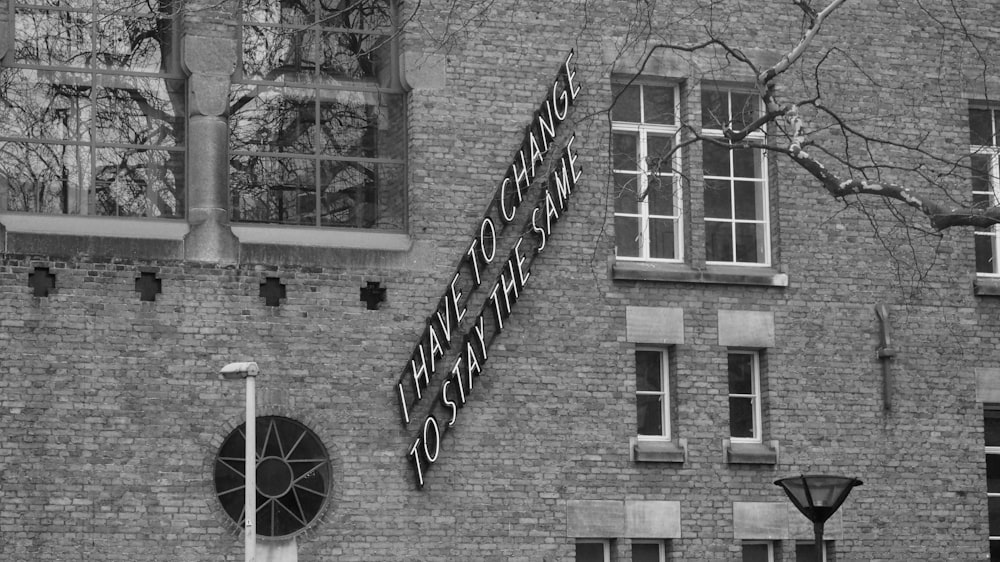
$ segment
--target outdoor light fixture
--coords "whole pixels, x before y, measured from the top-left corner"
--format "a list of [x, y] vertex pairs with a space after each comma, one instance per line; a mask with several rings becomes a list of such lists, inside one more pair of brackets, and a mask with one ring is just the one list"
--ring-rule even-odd
[[226, 380], [246, 379], [246, 386], [245, 461], [244, 467], [245, 485], [244, 493], [245, 499], [244, 509], [245, 549], [245, 562], [254, 562], [255, 558], [256, 522], [256, 451], [255, 378], [259, 373], [259, 368], [256, 362], [238, 362], [228, 364], [220, 370], [221, 377]]
[[826, 475], [802, 475], [776, 480], [774, 484], [780, 486], [785, 492], [798, 510], [814, 524], [815, 545], [817, 562], [823, 562], [823, 525], [838, 509], [846, 499], [853, 487], [862, 485], [862, 481], [856, 478]]

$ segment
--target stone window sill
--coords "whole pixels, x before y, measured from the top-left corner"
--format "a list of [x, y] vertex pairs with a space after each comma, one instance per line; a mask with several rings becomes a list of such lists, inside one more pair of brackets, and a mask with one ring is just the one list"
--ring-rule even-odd
[[631, 460], [635, 462], [676, 463], [685, 463], [687, 456], [687, 439], [679, 439], [671, 441], [665, 440], [643, 440], [633, 437], [630, 441]]
[[973, 285], [975, 296], [1000, 296], [1000, 277], [985, 276], [977, 275]]
[[0, 213], [0, 223], [9, 233], [89, 236], [115, 238], [141, 238], [175, 240], [182, 240], [189, 230], [188, 224], [182, 219], [170, 219], [69, 215], [36, 214], [30, 213]]
[[368, 250], [407, 251], [412, 247], [412, 240], [406, 233], [361, 229], [330, 229], [273, 225], [264, 226], [232, 224], [232, 231], [242, 244], [273, 245], [286, 245]]
[[724, 449], [724, 462], [731, 464], [748, 464], [775, 465], [778, 463], [779, 451], [779, 445], [778, 441], [774, 440], [764, 443], [733, 443], [729, 438], [723, 441]]
[[612, 264], [612, 278], [617, 281], [621, 280], [711, 284], [743, 285], [779, 287], [787, 287], [789, 283], [787, 274], [771, 267], [709, 265], [702, 269], [695, 269], [688, 264], [622, 260], [614, 260]]
[[33, 254], [65, 257], [76, 256], [105, 257], [110, 256], [137, 258], [184, 259], [184, 239], [189, 231], [189, 224], [181, 219], [172, 219], [15, 213], [0, 213], [0, 227], [2, 251], [9, 254]]

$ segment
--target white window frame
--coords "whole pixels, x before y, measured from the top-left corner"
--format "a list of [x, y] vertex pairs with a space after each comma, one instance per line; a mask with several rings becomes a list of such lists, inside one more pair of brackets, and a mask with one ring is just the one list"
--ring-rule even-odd
[[603, 544], [603, 562], [610, 562], [610, 540], [604, 539], [577, 539], [574, 544], [574, 561], [576, 558], [575, 549], [576, 545], [583, 544]]
[[[747, 267], [765, 267], [771, 265], [771, 236], [769, 174], [767, 164], [766, 150], [753, 148], [758, 159], [761, 178], [753, 178], [730, 176], [703, 176], [703, 180], [724, 180], [730, 182], [730, 218], [712, 218], [702, 215], [703, 223], [714, 222], [726, 223], [731, 225], [733, 256], [733, 261], [705, 261], [710, 265], [721, 265]], [[764, 238], [763, 261], [753, 262], [740, 262], [735, 260], [736, 246], [736, 224], [746, 224], [763, 225], [765, 233]], [[736, 181], [755, 182], [761, 185], [760, 203], [762, 215], [762, 219], [736, 219], [735, 200], [732, 184]], [[757, 94], [736, 88], [705, 86], [703, 90], [711, 88], [726, 95], [728, 115], [733, 116], [732, 93]], [[702, 135], [721, 139], [725, 139], [723, 130], [703, 127]], [[767, 139], [763, 131], [754, 131], [747, 136], [745, 140], [763, 143]], [[733, 151], [729, 150], [729, 169], [733, 170]], [[764, 111], [762, 102], [760, 101], [758, 111]]]
[[765, 545], [767, 548], [767, 552], [768, 562], [775, 562], [775, 554], [774, 541], [752, 540], [747, 540], [741, 542], [741, 561], [743, 555], [742, 550], [743, 546], [754, 545]]
[[[661, 426], [663, 430], [662, 435], [649, 435], [637, 434], [637, 439], [641, 441], [669, 441], [672, 435], [671, 418], [670, 384], [669, 361], [669, 350], [661, 347], [647, 346], [635, 346], [636, 356], [640, 352], [650, 352], [659, 354], [661, 391], [641, 391], [636, 388], [636, 406], [638, 410], [638, 396], [659, 396], [661, 400]], [[638, 376], [638, 367], [636, 363], [634, 371]]]
[[[666, 562], [666, 540], [633, 540], [632, 543], [633, 547], [638, 544], [641, 545], [656, 545], [658, 548], [658, 562]], [[635, 557], [633, 553], [633, 562]]]
[[[985, 427], [985, 419], [991, 416], [987, 413], [991, 411], [993, 416], [997, 416], [998, 408], [996, 405], [989, 404], [985, 406], [984, 415], [984, 429]], [[986, 457], [993, 455], [1000, 456], [1000, 446], [985, 446], [985, 453]], [[987, 492], [987, 501], [994, 499], [1000, 502], [1000, 492]], [[989, 541], [990, 545], [1000, 542], [1000, 536], [996, 535], [989, 535]]]
[[[987, 156], [989, 160], [988, 172], [990, 185], [988, 191], [981, 191], [973, 190], [973, 196], [979, 195], [988, 197], [990, 206], [1000, 205], [1000, 137], [999, 124], [996, 116], [1000, 108], [994, 105], [982, 104], [972, 104], [969, 109], [977, 109], [989, 111], [991, 124], [992, 138], [996, 139], [994, 145], [978, 145], [970, 144], [970, 155]], [[973, 236], [983, 236], [991, 238], [993, 265], [993, 272], [977, 272], [977, 276], [986, 277], [1000, 277], [1000, 226], [994, 225], [985, 230], [976, 229]]]
[[[663, 176], [672, 176], [673, 202], [674, 215], [650, 215], [648, 196], [640, 199], [637, 213], [622, 213], [615, 211], [615, 215], [639, 220], [639, 256], [621, 256], [616, 254], [616, 259], [628, 261], [646, 261], [674, 263], [684, 262], [683, 198], [680, 173], [682, 162], [681, 150], [677, 149], [672, 156], [671, 174], [659, 174]], [[640, 88], [640, 122], [612, 121], [612, 134], [616, 132], [638, 133], [638, 171], [614, 169], [612, 160], [612, 173], [635, 174], [637, 182], [636, 189], [638, 194], [645, 194], [649, 188], [648, 147], [648, 134], [671, 136], [675, 148], [680, 141], [680, 89], [678, 84], [648, 84], [659, 87], [671, 87], [673, 91], [674, 107], [673, 106], [674, 124], [669, 125], [645, 123], [645, 83], [636, 81], [632, 84]], [[672, 219], [674, 226], [674, 258], [655, 258], [650, 256], [649, 220], [652, 219]]]
[[[752, 408], [752, 437], [740, 437], [730, 436], [730, 443], [762, 443], [762, 423], [760, 357], [760, 352], [751, 350], [729, 349], [727, 353], [727, 398], [751, 398]], [[752, 394], [736, 394], [728, 392], [729, 375], [728, 370], [728, 355], [749, 355], [753, 358], [751, 364], [752, 374]], [[732, 412], [730, 407], [730, 417]]]

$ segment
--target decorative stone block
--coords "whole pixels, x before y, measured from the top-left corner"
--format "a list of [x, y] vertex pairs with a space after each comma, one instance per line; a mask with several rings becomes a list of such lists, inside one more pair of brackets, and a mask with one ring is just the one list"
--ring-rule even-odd
[[400, 56], [401, 78], [403, 87], [409, 90], [440, 90], [446, 86], [447, 60], [444, 55], [409, 51], [403, 51]]
[[628, 342], [651, 344], [684, 344], [684, 311], [680, 308], [626, 306], [626, 338]]
[[775, 333], [773, 312], [767, 311], [752, 311], [718, 310], [718, 329], [719, 345], [728, 347], [761, 348], [775, 347]]

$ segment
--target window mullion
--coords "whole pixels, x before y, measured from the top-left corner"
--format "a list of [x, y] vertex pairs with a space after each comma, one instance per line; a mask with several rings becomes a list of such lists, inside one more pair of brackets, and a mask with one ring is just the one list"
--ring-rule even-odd
[[646, 127], [640, 126], [638, 131], [639, 135], [638, 144], [638, 184], [642, 196], [639, 202], [641, 243], [640, 254], [645, 258], [651, 257], [649, 206], [649, 190], [648, 165], [647, 161], [648, 153], [647, 143], [648, 139], [648, 131]]

